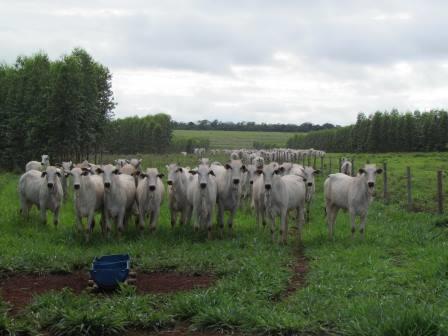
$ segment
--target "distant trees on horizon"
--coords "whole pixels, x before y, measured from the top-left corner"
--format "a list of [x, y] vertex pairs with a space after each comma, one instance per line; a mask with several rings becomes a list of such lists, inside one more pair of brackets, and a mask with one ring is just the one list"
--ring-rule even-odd
[[432, 110], [428, 112], [415, 111], [402, 114], [395, 110], [388, 112], [377, 112], [368, 116], [363, 113], [358, 114], [356, 123], [349, 126], [295, 135], [289, 139], [286, 145], [292, 148], [314, 148], [332, 152], [398, 152], [431, 151], [448, 151], [448, 112], [444, 110]]
[[185, 130], [215, 130], [238, 131], [253, 131], [276, 132], [308, 132], [326, 129], [332, 129], [338, 127], [330, 123], [327, 123], [320, 125], [307, 122], [300, 124], [284, 124], [280, 123], [274, 124], [266, 123], [244, 122], [246, 121], [238, 122], [224, 122], [214, 119], [216, 120], [210, 121], [205, 119], [194, 122], [183, 122], [173, 121], [172, 124], [174, 129]]

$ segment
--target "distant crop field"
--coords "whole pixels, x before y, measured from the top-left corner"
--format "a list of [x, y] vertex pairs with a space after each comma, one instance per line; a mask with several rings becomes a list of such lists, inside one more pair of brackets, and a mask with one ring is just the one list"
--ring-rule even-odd
[[208, 138], [210, 141], [211, 148], [253, 148], [253, 142], [259, 142], [271, 145], [285, 146], [288, 139], [296, 133], [284, 132], [259, 132], [237, 131], [213, 131], [181, 130], [174, 130], [174, 138]]

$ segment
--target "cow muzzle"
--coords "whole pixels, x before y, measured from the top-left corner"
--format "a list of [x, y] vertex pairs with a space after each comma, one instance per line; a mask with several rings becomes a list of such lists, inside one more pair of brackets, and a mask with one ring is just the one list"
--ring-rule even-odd
[[48, 189], [52, 189], [54, 185], [54, 184], [50, 182], [48, 183], [47, 184]]
[[200, 187], [203, 189], [205, 189], [207, 185], [206, 183], [200, 183]]
[[368, 186], [369, 188], [373, 188], [375, 184], [374, 182], [368, 182]]
[[171, 186], [173, 183], [170, 179], [169, 181], [168, 179], [167, 184]]
[[251, 184], [249, 185], [253, 185], [254, 182], [252, 181], [248, 182]]
[[312, 187], [313, 183], [312, 182], [308, 182], [307, 185], [308, 187]]
[[239, 184], [239, 179], [233, 179], [233, 183], [236, 185]]
[[270, 190], [271, 189], [271, 185], [269, 184], [265, 184], [265, 188], [266, 190]]
[[80, 185], [78, 184], [74, 184], [74, 188], [75, 190], [79, 190], [80, 189]]
[[152, 191], [154, 191], [156, 188], [156, 186], [152, 185], [150, 187], [149, 185], [149, 190]]
[[105, 188], [109, 189], [110, 187], [110, 182], [105, 182], [104, 185]]

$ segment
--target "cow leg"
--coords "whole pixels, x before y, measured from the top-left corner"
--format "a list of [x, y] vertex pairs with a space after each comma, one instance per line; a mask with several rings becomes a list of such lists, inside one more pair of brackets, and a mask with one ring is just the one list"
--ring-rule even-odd
[[310, 212], [311, 204], [310, 202], [306, 202], [306, 223], [309, 223], [310, 221]]
[[233, 234], [233, 221], [237, 208], [238, 207], [234, 207], [231, 211], [228, 218], [228, 223], [229, 233], [231, 237]]
[[297, 209], [297, 221], [298, 235], [299, 243], [301, 240], [301, 231], [303, 226], [305, 222], [304, 214], [305, 212], [303, 208], [304, 207], [300, 207], [298, 208]]
[[94, 220], [94, 216], [95, 212], [93, 211], [92, 210], [88, 217], [87, 222], [86, 239], [87, 243], [90, 239], [90, 235], [92, 234], [94, 227], [95, 224]]
[[117, 223], [118, 235], [120, 238], [124, 230], [124, 223], [126, 215], [126, 212], [124, 208], [118, 215], [117, 218]]
[[45, 225], [47, 221], [46, 214], [46, 208], [44, 204], [40, 204], [40, 217], [41, 223]]
[[83, 230], [82, 218], [79, 212], [76, 212], [76, 216], [75, 220], [76, 222], [76, 226], [78, 233], [81, 233]]
[[217, 220], [218, 226], [220, 230], [221, 239], [222, 237], [223, 239], [224, 227], [224, 208], [220, 201], [218, 203]]
[[350, 209], [349, 211], [351, 227], [352, 238], [354, 238], [356, 229], [355, 225], [356, 215], [354, 211]]
[[153, 233], [156, 229], [156, 226], [158, 217], [159, 215], [159, 210], [156, 209], [151, 211], [150, 220], [150, 229]]
[[146, 211], [142, 208], [140, 208], [138, 212], [139, 223], [139, 227], [140, 231], [143, 231], [144, 229], [145, 223], [145, 219]]
[[334, 239], [334, 227], [339, 208], [335, 206], [331, 206], [327, 207], [327, 217], [328, 221], [329, 237], [330, 240]]
[[60, 207], [58, 207], [54, 210], [53, 217], [53, 223], [56, 228], [59, 222], [59, 215]]
[[365, 227], [366, 223], [367, 213], [365, 213], [360, 216], [361, 217], [360, 222], [360, 234], [362, 239], [364, 239], [365, 231]]
[[[170, 207], [170, 217], [171, 227], [174, 228], [177, 221], [177, 212], [173, 209], [175, 208]], [[182, 218], [181, 219], [182, 221]]]
[[275, 215], [274, 217], [271, 213], [270, 217], [271, 225], [271, 237], [273, 244], [275, 241]]
[[208, 213], [207, 216], [207, 236], [210, 241], [212, 238], [212, 213]]
[[280, 232], [279, 239], [281, 243], [286, 245], [287, 244], [288, 226], [288, 214], [287, 210], [283, 211], [282, 211], [280, 215]]

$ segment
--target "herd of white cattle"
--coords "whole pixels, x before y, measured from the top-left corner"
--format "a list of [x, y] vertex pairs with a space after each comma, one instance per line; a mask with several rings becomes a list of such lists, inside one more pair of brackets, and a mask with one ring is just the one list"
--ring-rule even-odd
[[[300, 160], [301, 155], [325, 155], [324, 151], [304, 150], [271, 150], [267, 151], [245, 150], [235, 151], [221, 150], [230, 156], [229, 161], [224, 164], [201, 157], [196, 168], [182, 167], [175, 163], [167, 165], [167, 184], [171, 225], [193, 223], [195, 230], [201, 228], [207, 231], [208, 238], [212, 238], [212, 219], [215, 211], [221, 236], [224, 230], [224, 214], [228, 212], [227, 225], [231, 234], [236, 211], [244, 207], [254, 209], [257, 225], [266, 224], [266, 218], [270, 223], [272, 240], [275, 240], [275, 220], [280, 217], [280, 243], [287, 243], [288, 213], [296, 210], [295, 218], [299, 240], [306, 213], [309, 219], [309, 208], [315, 192], [315, 175], [321, 171], [289, 161]], [[162, 203], [164, 199], [165, 187], [162, 179], [165, 175], [156, 168], [142, 169], [140, 159], [118, 159], [112, 164], [98, 166], [85, 161], [79, 164], [65, 162], [51, 166], [48, 155], [42, 155], [41, 162], [31, 161], [26, 164], [26, 171], [19, 180], [20, 213], [27, 218], [32, 205], [38, 206], [42, 223], [47, 222], [47, 210], [53, 211], [53, 222], [57, 225], [62, 204], [67, 195], [69, 176], [73, 184], [76, 225], [79, 231], [83, 231], [82, 219], [87, 218], [86, 239], [89, 239], [95, 224], [94, 219], [96, 212], [101, 214], [101, 228], [103, 233], [110, 233], [114, 221], [119, 235], [123, 232], [130, 218], [134, 217], [138, 226], [143, 229], [148, 218], [151, 232], [156, 229]], [[372, 165], [366, 165], [357, 172], [356, 176], [351, 176], [351, 162], [343, 158], [340, 169], [341, 173], [330, 174], [324, 183], [325, 205], [329, 235], [332, 240], [337, 213], [342, 208], [350, 213], [352, 236], [355, 232], [355, 216], [361, 217], [360, 232], [364, 237], [366, 217], [374, 192], [376, 175], [383, 171]]]

